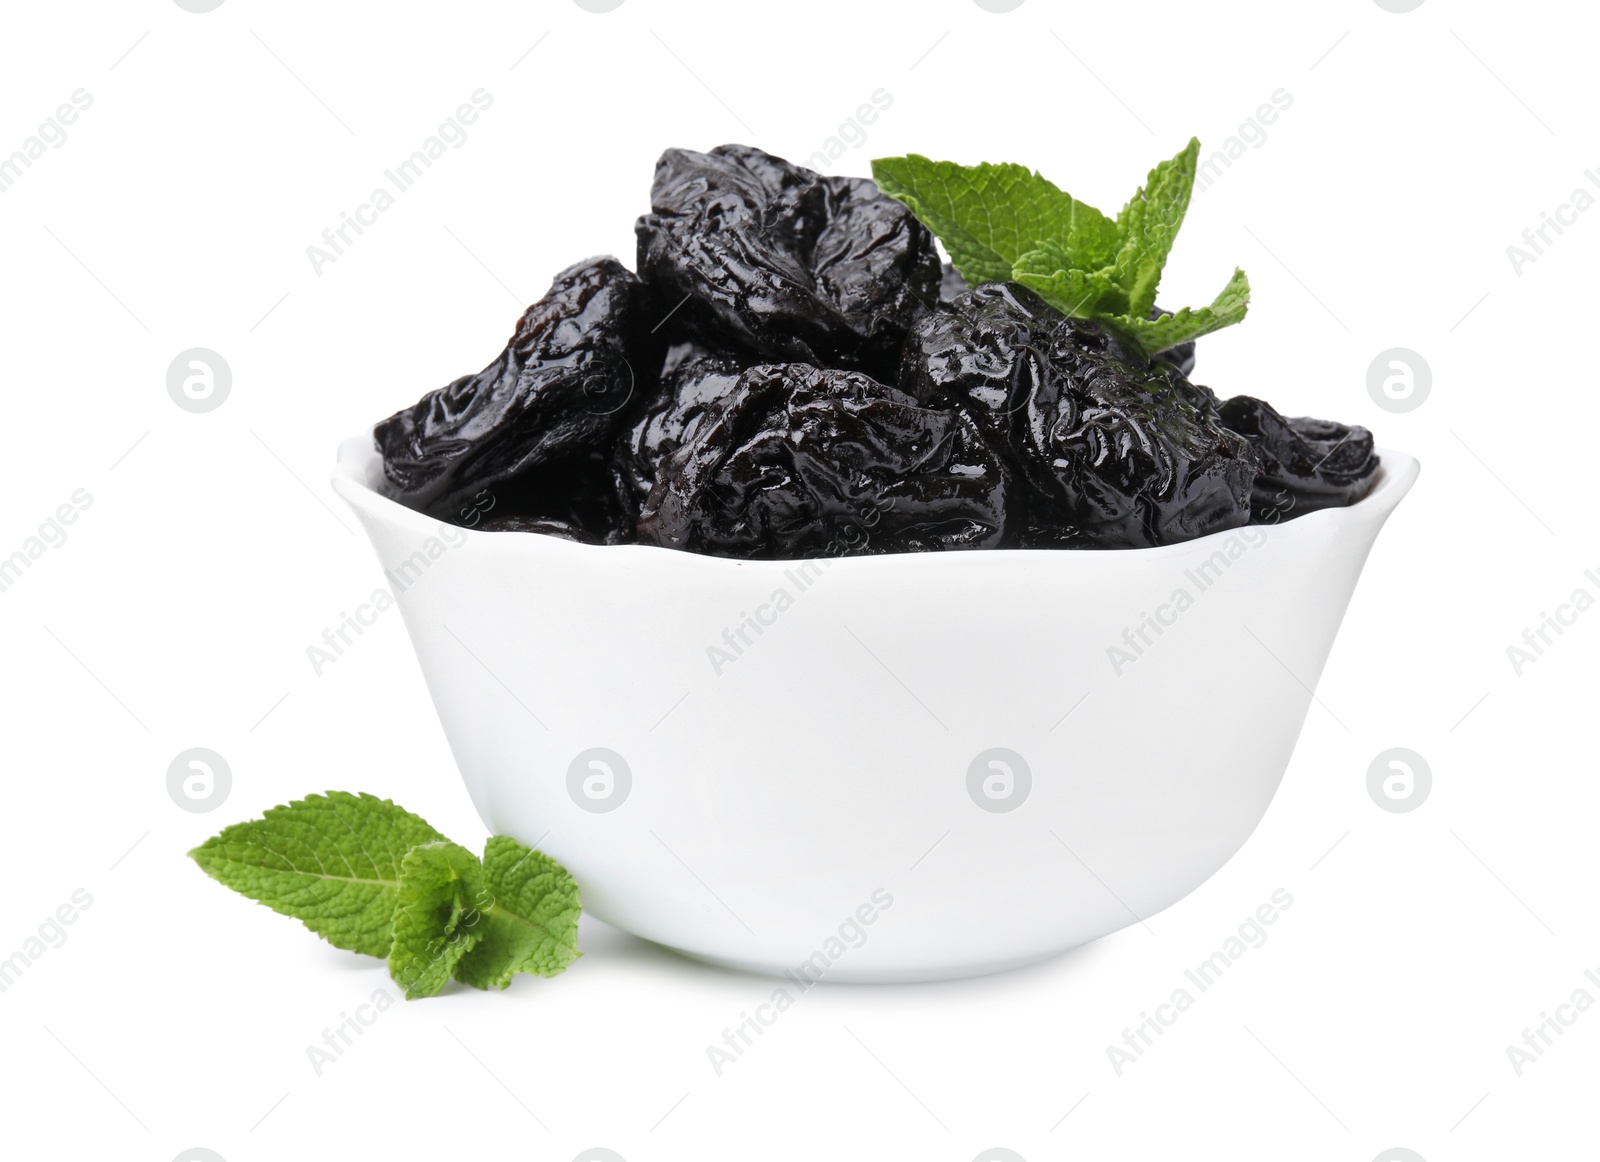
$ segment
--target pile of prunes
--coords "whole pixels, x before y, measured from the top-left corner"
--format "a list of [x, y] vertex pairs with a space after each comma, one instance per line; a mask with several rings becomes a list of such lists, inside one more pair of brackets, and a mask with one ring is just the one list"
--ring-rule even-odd
[[1358, 500], [1372, 487], [1379, 464], [1367, 429], [1281, 415], [1261, 400], [1239, 395], [1225, 401], [1192, 381], [1193, 343], [1145, 359], [1090, 321], [1067, 317], [1015, 282], [968, 286], [940, 257], [930, 230], [868, 179], [824, 176], [748, 146], [725, 145], [706, 153], [669, 149], [657, 163], [649, 213], [637, 221], [637, 274], [609, 256], [569, 266], [524, 314], [504, 351], [480, 373], [455, 380], [375, 427], [391, 496], [441, 520], [481, 529], [539, 533], [591, 544], [640, 543], [728, 557], [777, 559], [972, 548], [1133, 548], [1174, 543], [1250, 523], [1271, 523]]

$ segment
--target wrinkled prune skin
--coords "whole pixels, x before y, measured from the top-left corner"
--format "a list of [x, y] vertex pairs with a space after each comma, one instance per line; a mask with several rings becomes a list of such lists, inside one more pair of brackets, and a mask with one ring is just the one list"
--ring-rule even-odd
[[937, 302], [941, 270], [932, 234], [901, 203], [885, 195], [868, 179], [823, 176], [751, 147], [726, 144], [706, 153], [671, 148], [658, 161], [651, 197], [652, 212], [637, 220], [638, 271], [655, 288], [659, 313], [671, 312], [675, 331], [715, 346], [742, 346], [763, 361], [801, 362], [882, 372], [891, 371], [907, 328]]
[[533, 533], [582, 544], [596, 545], [608, 543], [591, 532], [570, 522], [554, 518], [542, 518], [522, 516], [509, 516], [485, 521], [479, 526], [483, 531]]
[[1192, 380], [1194, 342], [1146, 358], [1098, 324], [1067, 317], [1016, 283], [968, 286], [910, 211], [865, 179], [825, 177], [748, 146], [726, 145], [705, 154], [671, 149], [658, 161], [650, 213], [637, 222], [639, 277], [609, 257], [570, 266], [524, 314], [500, 358], [382, 421], [374, 431], [392, 496], [412, 508], [470, 529], [530, 532], [589, 545], [650, 544], [734, 558], [786, 559], [970, 548], [1131, 548], [1176, 543], [1252, 522], [1271, 523], [1363, 499], [1377, 480], [1378, 460], [1366, 429], [1283, 415], [1250, 396], [1225, 401]]
[[500, 484], [478, 490], [461, 510], [455, 523], [492, 530], [549, 532], [589, 544], [617, 544], [634, 542], [638, 505], [619, 476], [610, 449], [590, 449], [526, 471]]
[[749, 357], [707, 348], [695, 343], [681, 343], [669, 349], [660, 374], [660, 393], [636, 420], [618, 450], [618, 473], [637, 505], [645, 501], [653, 488], [661, 461], [678, 449], [708, 410], [731, 393], [740, 375], [752, 363]]
[[1262, 400], [1240, 395], [1223, 402], [1218, 409], [1223, 423], [1249, 440], [1262, 464], [1252, 492], [1252, 519], [1257, 523], [1276, 523], [1317, 510], [1354, 504], [1368, 493], [1376, 481], [1380, 461], [1375, 452], [1373, 436], [1366, 428], [1305, 417], [1286, 418]]
[[927, 407], [862, 373], [797, 364], [763, 364], [743, 372], [730, 393], [699, 421], [687, 442], [666, 459], [637, 525], [640, 542], [729, 557], [796, 558], [1001, 546], [1008, 536], [1007, 502], [1013, 486], [1007, 467], [986, 443], [972, 418], [961, 409]]
[[629, 399], [653, 391], [653, 374], [660, 357], [644, 320], [648, 294], [643, 283], [615, 259], [607, 257], [581, 262], [559, 273], [545, 296], [527, 308], [502, 354], [477, 375], [459, 378], [377, 425], [374, 437], [396, 500], [444, 520], [460, 521], [477, 491], [496, 488], [533, 469], [603, 443], [625, 420]]
[[1190, 384], [1174, 366], [1145, 360], [1128, 351], [1095, 324], [1063, 315], [1024, 286], [991, 282], [957, 297], [950, 309], [924, 318], [907, 337], [900, 387], [925, 406], [958, 405], [970, 409], [986, 439], [1028, 485], [1022, 534], [1023, 547], [1133, 548], [1173, 543], [1246, 524], [1257, 461], [1247, 440], [1218, 423], [1205, 390]]
[[[1184, 377], [1190, 375], [1194, 370], [1196, 346], [1192, 340], [1158, 353], [1152, 357], [1176, 367]], [[945, 263], [942, 270], [939, 299], [941, 306], [950, 306], [969, 286], [963, 276], [950, 263]], [[1156, 306], [1150, 311], [1149, 318], [1153, 321], [1173, 313]]]

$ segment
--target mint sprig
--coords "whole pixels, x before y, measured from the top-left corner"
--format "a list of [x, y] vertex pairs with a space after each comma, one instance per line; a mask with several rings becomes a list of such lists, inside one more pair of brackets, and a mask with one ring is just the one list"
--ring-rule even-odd
[[1151, 320], [1161, 275], [1190, 203], [1200, 142], [1193, 138], [1181, 153], [1151, 169], [1144, 185], [1113, 220], [1026, 167], [1010, 164], [959, 165], [915, 155], [876, 159], [872, 164], [874, 179], [883, 191], [904, 202], [942, 242], [954, 266], [970, 284], [1010, 280], [1030, 287], [1065, 314], [1098, 321], [1128, 345], [1148, 356], [1242, 320], [1248, 310], [1249, 284], [1240, 269], [1210, 306], [1183, 309]]
[[1122, 339], [1147, 354], [1153, 354], [1242, 321], [1248, 312], [1250, 289], [1248, 279], [1242, 269], [1236, 269], [1228, 283], [1208, 307], [1186, 308], [1152, 319], [1146, 316], [1125, 316], [1104, 320], [1104, 324]]
[[1187, 211], [1195, 176], [1199, 147], [1198, 139], [1193, 138], [1176, 157], [1156, 165], [1150, 172], [1145, 183], [1118, 214], [1117, 227], [1122, 240], [1112, 268], [1115, 280], [1129, 292], [1128, 314], [1143, 319], [1154, 308], [1156, 291], [1168, 256]]
[[1119, 227], [1093, 207], [1076, 200], [1037, 173], [1015, 164], [958, 165], [913, 154], [904, 157], [875, 159], [872, 163], [873, 178], [882, 191], [904, 202], [944, 244], [953, 264], [971, 284], [1008, 280], [1017, 258], [1049, 241], [1063, 248], [1075, 266], [1094, 269], [1112, 262], [1123, 238]]
[[365, 794], [330, 792], [269, 809], [261, 819], [232, 825], [188, 853], [206, 873], [224, 885], [300, 922], [336, 947], [387, 959], [391, 975], [409, 999], [436, 995], [451, 978], [480, 989], [507, 987], [516, 973], [556, 976], [580, 955], [575, 938], [581, 909], [578, 885], [558, 862], [505, 836], [488, 839], [482, 860], [394, 803]]
[[580, 902], [576, 883], [556, 861], [505, 836], [488, 839], [482, 860], [488, 904], [482, 938], [455, 967], [455, 978], [480, 989], [506, 988], [515, 974], [526, 973], [547, 977], [558, 975], [580, 955], [575, 941]]
[[330, 792], [269, 809], [261, 819], [230, 826], [189, 853], [205, 872], [226, 886], [304, 924], [336, 947], [378, 957], [388, 956], [404, 855], [415, 846], [445, 839], [420, 818], [389, 802], [370, 795]]
[[447, 984], [459, 962], [481, 941], [483, 935], [482, 910], [489, 902], [484, 889], [482, 867], [477, 857], [464, 847], [447, 841], [420, 845], [407, 853], [402, 863], [402, 877], [392, 928], [393, 941], [387, 956], [390, 976], [403, 987], [407, 1000], [436, 995]]

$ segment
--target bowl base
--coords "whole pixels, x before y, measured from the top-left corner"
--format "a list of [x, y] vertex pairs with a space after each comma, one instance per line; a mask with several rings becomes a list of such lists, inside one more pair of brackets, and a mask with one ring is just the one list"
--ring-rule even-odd
[[936, 966], [861, 968], [842, 964], [829, 969], [819, 978], [801, 976], [793, 966], [723, 957], [676, 949], [671, 950], [689, 959], [727, 969], [785, 980], [807, 989], [812, 984], [904, 984], [952, 981], [998, 974], [1042, 962], [1065, 954], [1072, 948], [1061, 948], [1042, 953], [1004, 960], [977, 963]]

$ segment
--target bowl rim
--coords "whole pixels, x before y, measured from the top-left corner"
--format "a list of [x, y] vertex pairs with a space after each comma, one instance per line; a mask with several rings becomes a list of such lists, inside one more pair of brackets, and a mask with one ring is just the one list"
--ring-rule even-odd
[[825, 559], [854, 570], [897, 568], [905, 561], [924, 562], [978, 559], [1011, 560], [1136, 560], [1154, 563], [1220, 543], [1244, 529], [1261, 529], [1270, 537], [1284, 535], [1284, 530], [1307, 531], [1325, 526], [1343, 527], [1375, 521], [1381, 523], [1413, 486], [1421, 470], [1418, 458], [1397, 450], [1375, 446], [1380, 462], [1375, 483], [1366, 496], [1352, 505], [1321, 509], [1279, 524], [1246, 524], [1173, 544], [1123, 549], [1062, 548], [1021, 548], [939, 552], [907, 552], [821, 558], [752, 559], [723, 557], [644, 544], [590, 545], [541, 534], [511, 535], [450, 524], [399, 503], [368, 482], [382, 477], [381, 456], [373, 440], [374, 426], [341, 442], [330, 481], [334, 491], [359, 514], [416, 532], [419, 539], [436, 533], [442, 525], [466, 537], [468, 543], [526, 552], [588, 555], [595, 561], [606, 559], [636, 565], [648, 560], [663, 564], [697, 562], [699, 567], [723, 571], [768, 567], [781, 570], [808, 560]]

